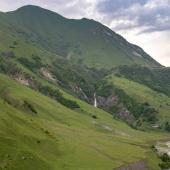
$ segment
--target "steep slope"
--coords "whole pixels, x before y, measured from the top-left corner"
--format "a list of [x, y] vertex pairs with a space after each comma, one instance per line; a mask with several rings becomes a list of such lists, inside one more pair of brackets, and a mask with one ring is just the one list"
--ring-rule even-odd
[[[113, 75], [114, 76], [109, 76], [107, 77], [107, 81], [122, 90], [135, 101], [142, 104], [145, 103], [147, 103], [147, 105], [151, 105], [154, 109], [156, 111], [155, 114], [157, 118], [156, 118], [155, 122], [152, 122], [151, 120], [150, 126], [151, 126], [155, 124], [157, 125], [157, 127], [164, 129], [167, 122], [168, 121], [170, 121], [170, 117], [169, 113], [170, 107], [170, 98], [167, 96], [163, 94], [153, 90], [146, 86], [127, 79], [122, 77], [118, 77]], [[151, 115], [151, 109], [148, 113], [147, 111], [145, 116], [148, 117]], [[138, 116], [140, 117], [142, 113], [142, 111], [138, 113], [135, 114], [139, 114]], [[140, 123], [140, 127], [142, 125], [141, 121]]]
[[77, 63], [83, 63], [91, 67], [102, 68], [109, 68], [114, 67], [118, 65], [129, 64], [127, 65], [135, 64], [139, 64], [152, 67], [161, 66], [155, 61], [147, 54], [140, 48], [136, 46], [129, 43], [122, 37], [103, 25], [93, 20], [86, 19], [76, 20], [70, 20], [63, 17], [53, 12], [34, 6], [25, 6], [13, 12], [6, 13], [1, 15], [1, 17], [5, 18], [6, 24], [1, 24], [1, 30], [4, 30], [13, 35], [18, 36], [28, 41], [36, 46], [42, 47], [48, 51], [52, 52]]
[[[142, 159], [146, 161], [147, 166], [154, 170], [159, 169], [158, 164], [159, 160], [154, 155], [150, 148], [150, 144], [148, 142], [151, 140], [158, 140], [167, 137], [166, 134], [155, 132], [142, 132], [131, 129], [129, 126], [117, 120], [114, 120], [111, 115], [99, 109], [97, 109], [67, 94], [68, 98], [76, 100], [81, 107], [81, 110], [70, 110], [57, 102], [17, 83], [4, 75], [0, 74], [0, 108], [1, 106], [0, 115], [0, 124], [1, 128], [0, 133], [0, 156], [1, 160], [0, 167], [9, 169], [10, 170], [31, 170], [29, 169], [35, 170], [40, 169], [44, 170], [51, 169], [64, 169], [71, 170], [80, 169], [109, 170], [131, 162], [135, 162]], [[96, 115], [96, 119], [92, 118], [92, 114]], [[36, 112], [31, 112], [33, 107]]]
[[[66, 90], [73, 95], [93, 105], [94, 99], [94, 93], [96, 93], [97, 97], [98, 106], [110, 112], [114, 115], [118, 114], [120, 118], [131, 124], [134, 124], [135, 120], [140, 118], [138, 117], [145, 108], [144, 105], [138, 100], [131, 98], [129, 94], [126, 94], [126, 88], [122, 91], [118, 90], [121, 88], [113, 88], [105, 83], [104, 77], [111, 73], [123, 75], [129, 75], [131, 76], [136, 75], [138, 79], [143, 77], [149, 73], [149, 69], [144, 67], [139, 66], [133, 67], [135, 66], [122, 66], [118, 68], [108, 71], [101, 70], [97, 70], [93, 68], [89, 68], [81, 64], [77, 65], [66, 59], [53, 53], [47, 51], [40, 47], [35, 46], [31, 43], [26, 42], [20, 37], [13, 36], [9, 34], [4, 32], [0, 32], [1, 41], [0, 44], [0, 72], [4, 73], [9, 75], [28, 86], [36, 90], [38, 90], [44, 94], [57, 99], [63, 104], [68, 105], [71, 107], [79, 107], [71, 101], [68, 101], [62, 98], [60, 94], [49, 87], [52, 84]], [[157, 114], [146, 114], [145, 120], [154, 120], [147, 123], [154, 124], [159, 115], [162, 115], [162, 111]], [[168, 88], [167, 82], [169, 81], [168, 76], [163, 76], [164, 83], [159, 80], [163, 86], [162, 85], [161, 89], [168, 92], [167, 88]], [[160, 78], [156, 78], [158, 74], [154, 73], [154, 82], [152, 78], [150, 81], [155, 83], [150, 84], [158, 88], [157, 80]], [[149, 108], [148, 112], [157, 112], [156, 106]], [[152, 88], [153, 87], [145, 83], [144, 78], [137, 82], [139, 82]], [[50, 83], [48, 86], [44, 85], [44, 80]], [[165, 122], [161, 120], [161, 125], [162, 123], [164, 127]], [[146, 99], [145, 102], [150, 103], [145, 95]], [[160, 69], [155, 70], [167, 70], [164, 68]], [[129, 68], [125, 70], [123, 73], [123, 68]], [[168, 110], [163, 113], [165, 115], [164, 113], [168, 114]], [[143, 74], [142, 69], [146, 74]], [[137, 74], [133, 74], [135, 69], [135, 73]], [[126, 77], [130, 79], [132, 77]], [[10, 70], [9, 65], [11, 65]]]
[[133, 65], [135, 66], [121, 66], [115, 69], [113, 69], [113, 71], [116, 75], [125, 77], [126, 78], [142, 84], [147, 86], [151, 88], [156, 91], [163, 93], [166, 95], [170, 96], [170, 68], [166, 67], [153, 69], [151, 68], [144, 67], [137, 65]]

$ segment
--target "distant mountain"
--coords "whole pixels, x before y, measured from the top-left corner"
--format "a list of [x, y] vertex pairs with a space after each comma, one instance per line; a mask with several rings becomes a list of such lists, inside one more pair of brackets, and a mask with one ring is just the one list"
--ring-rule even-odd
[[159, 64], [139, 47], [128, 42], [122, 37], [114, 32], [110, 29], [98, 22], [84, 18], [80, 20], [67, 19], [58, 14], [42, 8], [35, 6], [28, 5], [12, 12], [4, 13], [0, 15], [8, 23], [1, 21], [0, 24], [0, 30], [3, 29], [7, 32], [12, 33], [28, 41], [36, 46], [46, 49], [46, 50], [59, 55], [72, 61], [76, 63], [82, 63], [91, 67], [100, 68], [111, 68], [120, 65], [127, 65], [138, 64], [151, 67], [156, 67], [161, 65]]

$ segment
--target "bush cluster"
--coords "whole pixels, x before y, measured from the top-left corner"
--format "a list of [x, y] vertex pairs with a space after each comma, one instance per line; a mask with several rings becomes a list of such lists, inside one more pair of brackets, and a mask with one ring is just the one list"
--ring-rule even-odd
[[24, 101], [24, 106], [25, 108], [30, 110], [32, 112], [36, 114], [37, 114], [37, 112], [33, 105], [28, 102], [29, 101]]
[[162, 170], [166, 170], [170, 168], [170, 158], [165, 152], [164, 154], [160, 156], [160, 159], [163, 161], [158, 165], [160, 166]]
[[63, 105], [72, 109], [79, 108], [81, 107], [76, 103], [76, 102], [65, 98], [59, 90], [51, 88], [50, 86], [40, 85], [38, 88], [39, 91], [44, 94], [53, 98]]

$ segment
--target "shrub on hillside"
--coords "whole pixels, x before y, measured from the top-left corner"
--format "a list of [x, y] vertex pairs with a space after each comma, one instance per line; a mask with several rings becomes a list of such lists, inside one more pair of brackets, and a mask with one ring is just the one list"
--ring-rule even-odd
[[1, 55], [2, 57], [13, 58], [15, 57], [15, 53], [12, 51], [5, 51], [7, 52], [2, 52]]
[[23, 57], [19, 58], [18, 60], [20, 63], [28, 68], [33, 71], [37, 70], [44, 66], [41, 61], [40, 57], [36, 55], [33, 54], [32, 57], [32, 59], [30, 59]]
[[160, 156], [160, 159], [163, 161], [158, 165], [160, 166], [162, 170], [166, 170], [170, 168], [170, 156], [169, 158], [168, 154], [164, 153], [164, 154]]
[[72, 109], [76, 108], [80, 108], [80, 106], [74, 101], [64, 98], [62, 94], [59, 90], [55, 89], [54, 89], [49, 86], [40, 85], [39, 87], [39, 91], [46, 95], [51, 97], [53, 98], [63, 105]]
[[149, 105], [150, 104], [146, 102], [142, 104], [141, 107], [141, 113], [145, 120], [151, 122], [157, 121], [156, 120], [156, 115], [157, 111]]
[[32, 112], [36, 114], [37, 114], [37, 112], [33, 105], [26, 101], [24, 101], [24, 106], [27, 110], [28, 109]]
[[165, 130], [169, 132], [170, 132], [170, 125], [168, 121], [165, 123]]
[[15, 75], [21, 72], [21, 70], [13, 60], [9, 58], [0, 57], [0, 72], [10, 75]]

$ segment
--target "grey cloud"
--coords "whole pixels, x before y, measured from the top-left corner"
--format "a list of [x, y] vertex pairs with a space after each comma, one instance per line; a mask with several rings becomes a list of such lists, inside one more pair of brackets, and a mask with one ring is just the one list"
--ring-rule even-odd
[[1, 1], [0, 2], [0, 11], [7, 11], [14, 10], [22, 6], [27, 5], [35, 5], [40, 6], [47, 9], [52, 10], [65, 16], [65, 17], [74, 18], [80, 18], [84, 16], [87, 8], [91, 5], [90, 4], [88, 1], [84, 0], [85, 1], [75, 0], [15, 0], [15, 4], [13, 0], [3, 0]]
[[102, 0], [104, 1], [100, 1], [97, 6], [99, 11], [101, 12], [105, 12], [112, 13], [113, 11], [117, 11], [116, 12], [121, 9], [129, 8], [131, 6], [135, 4], [140, 4], [142, 5], [146, 3], [148, 1], [146, 0]]
[[[123, 2], [123, 0], [104, 0], [99, 3], [98, 2], [97, 8], [99, 12], [103, 14], [103, 21], [106, 21], [111, 24], [113, 20], [114, 21], [119, 21], [119, 20], [124, 21], [126, 22], [120, 22], [122, 23], [117, 22], [118, 24], [113, 26], [114, 31], [115, 30], [126, 30], [134, 28], [138, 28], [142, 27], [144, 28], [140, 30], [143, 32], [147, 32], [160, 31], [170, 30], [170, 0], [154, 0], [156, 1], [150, 0], [143, 0], [139, 1], [135, 0], [128, 0]], [[128, 23], [125, 21], [129, 21]], [[133, 24], [130, 23], [133, 22]]]

